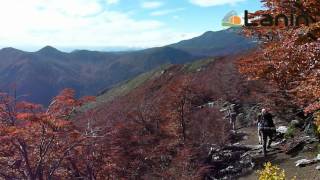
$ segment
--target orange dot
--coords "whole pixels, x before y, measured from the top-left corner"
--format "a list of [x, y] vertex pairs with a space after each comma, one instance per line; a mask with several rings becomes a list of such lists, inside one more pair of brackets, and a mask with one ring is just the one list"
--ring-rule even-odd
[[230, 23], [232, 24], [239, 25], [241, 24], [241, 18], [238, 16], [232, 16], [230, 19]]

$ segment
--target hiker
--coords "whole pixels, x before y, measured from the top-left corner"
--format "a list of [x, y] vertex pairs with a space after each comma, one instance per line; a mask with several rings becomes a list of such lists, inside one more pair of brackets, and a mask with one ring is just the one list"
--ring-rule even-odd
[[272, 139], [275, 132], [275, 126], [273, 121], [273, 117], [271, 113], [269, 113], [266, 109], [262, 109], [261, 113], [258, 118], [258, 131], [259, 135], [262, 135], [263, 151], [264, 155], [266, 155], [267, 149], [271, 147]]
[[233, 105], [230, 105], [228, 109], [228, 113], [227, 117], [229, 118], [229, 122], [232, 127], [233, 131], [235, 131], [235, 126], [237, 114], [235, 108], [235, 104], [231, 104]]
[[259, 144], [262, 144], [262, 136], [261, 127], [262, 123], [261, 125], [262, 118], [262, 114], [259, 114], [257, 120], [257, 128], [258, 136]]

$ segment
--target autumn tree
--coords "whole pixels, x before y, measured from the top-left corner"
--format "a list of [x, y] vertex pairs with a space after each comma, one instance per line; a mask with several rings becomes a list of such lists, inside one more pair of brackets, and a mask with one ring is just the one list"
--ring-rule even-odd
[[[240, 71], [246, 74], [252, 79], [263, 79], [277, 85], [284, 93], [293, 98], [295, 103], [306, 109], [306, 113], [313, 113], [319, 111], [320, 85], [320, 40], [320, 24], [318, 16], [319, 14], [320, 2], [316, 0], [298, 1], [284, 0], [286, 1], [270, 0], [261, 0], [266, 10], [260, 10], [248, 15], [251, 23], [257, 23], [256, 26], [244, 27], [245, 34], [252, 37], [259, 38], [260, 42], [260, 48], [252, 54], [242, 59], [239, 63]], [[280, 18], [278, 25], [273, 22], [272, 26], [263, 26], [259, 23], [266, 20], [267, 15], [275, 16], [282, 14], [292, 18], [287, 18], [292, 22], [286, 23], [286, 18]], [[318, 113], [313, 114], [319, 119]]]
[[171, 86], [168, 87], [171, 92], [169, 95], [170, 95], [168, 104], [170, 104], [170, 108], [172, 109], [172, 116], [175, 116], [179, 123], [178, 123], [180, 127], [181, 131], [181, 135], [183, 142], [185, 142], [187, 138], [187, 128], [188, 124], [187, 115], [191, 112], [192, 102], [193, 99], [195, 95], [192, 89], [191, 84], [191, 77], [187, 76], [182, 76], [182, 77], [178, 79], [170, 84]]
[[79, 177], [81, 173], [77, 173], [79, 164], [74, 160], [78, 159], [74, 156], [78, 154], [86, 144], [87, 137], [77, 130], [70, 119], [76, 108], [93, 98], [86, 98], [78, 100], [75, 98], [74, 91], [70, 89], [66, 89], [61, 92], [53, 101], [47, 109], [35, 104], [26, 102], [21, 102], [17, 101], [16, 97], [12, 97], [5, 93], [0, 93], [0, 124], [1, 132], [0, 137], [1, 141], [0, 152], [0, 176], [4, 179], [48, 179], [74, 177]]
[[[91, 138], [90, 146], [86, 146], [85, 153], [79, 153], [77, 164], [88, 164], [89, 170], [84, 170], [84, 166], [76, 166], [82, 170], [78, 172], [84, 177], [85, 172], [91, 172], [98, 179], [191, 179], [195, 179], [199, 168], [203, 165], [202, 159], [200, 154], [207, 154], [204, 147], [208, 144], [222, 144], [228, 141], [228, 129], [226, 123], [217, 109], [196, 108], [212, 100], [212, 94], [207, 86], [202, 86], [204, 78], [194, 79], [197, 74], [189, 74], [182, 71], [183, 66], [174, 66], [166, 71], [168, 72], [156, 78], [152, 78], [141, 86], [134, 89], [129, 93], [103, 105], [89, 113], [88, 112], [83, 116], [74, 118], [85, 131], [87, 135], [92, 135], [97, 136], [93, 142]], [[91, 167], [102, 167], [97, 169]], [[205, 81], [212, 83], [206, 79]]]

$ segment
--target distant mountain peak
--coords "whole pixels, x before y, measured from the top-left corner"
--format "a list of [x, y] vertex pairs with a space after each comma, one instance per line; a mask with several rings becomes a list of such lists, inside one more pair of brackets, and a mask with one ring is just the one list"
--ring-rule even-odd
[[57, 56], [62, 54], [64, 53], [55, 48], [51, 46], [46, 46], [44, 47], [38, 51], [36, 52], [39, 54], [46, 56]]
[[184, 40], [174, 44], [168, 45], [170, 46], [190, 53], [195, 55], [214, 56], [223, 56], [228, 55], [235, 54], [249, 50], [256, 47], [256, 46], [252, 39], [247, 38], [241, 34], [241, 28], [237, 27], [233, 27], [231, 28], [218, 31], [208, 31], [201, 35], [188, 40]]
[[206, 32], [201, 35], [201, 36], [208, 35], [214, 33], [213, 31], [206, 31]]
[[221, 30], [219, 31], [208, 31], [202, 34], [200, 37], [203, 36], [209, 36], [207, 35], [212, 36], [210, 35], [214, 36], [215, 36], [219, 33], [238, 33], [242, 30], [241, 29], [240, 27], [229, 27], [231, 28]]
[[14, 52], [24, 52], [22, 51], [21, 50], [10, 47], [7, 47], [0, 50], [0, 51], [5, 52], [13, 53]]

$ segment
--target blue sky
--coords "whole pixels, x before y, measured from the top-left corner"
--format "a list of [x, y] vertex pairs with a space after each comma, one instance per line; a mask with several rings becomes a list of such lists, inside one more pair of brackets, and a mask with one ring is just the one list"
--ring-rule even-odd
[[0, 33], [1, 48], [10, 46], [26, 50], [33, 51], [46, 45], [54, 46], [65, 50], [69, 50], [81, 48], [85, 49], [98, 50], [110, 47], [141, 48], [160, 46], [191, 38], [199, 35], [207, 31], [215, 31], [223, 29], [221, 22], [225, 14], [233, 10], [237, 11], [239, 15], [243, 15], [244, 10], [254, 11], [262, 8], [259, 1], [251, 0], [30, 0], [26, 1], [16, 0], [0, 0], [0, 20], [1, 24]]

